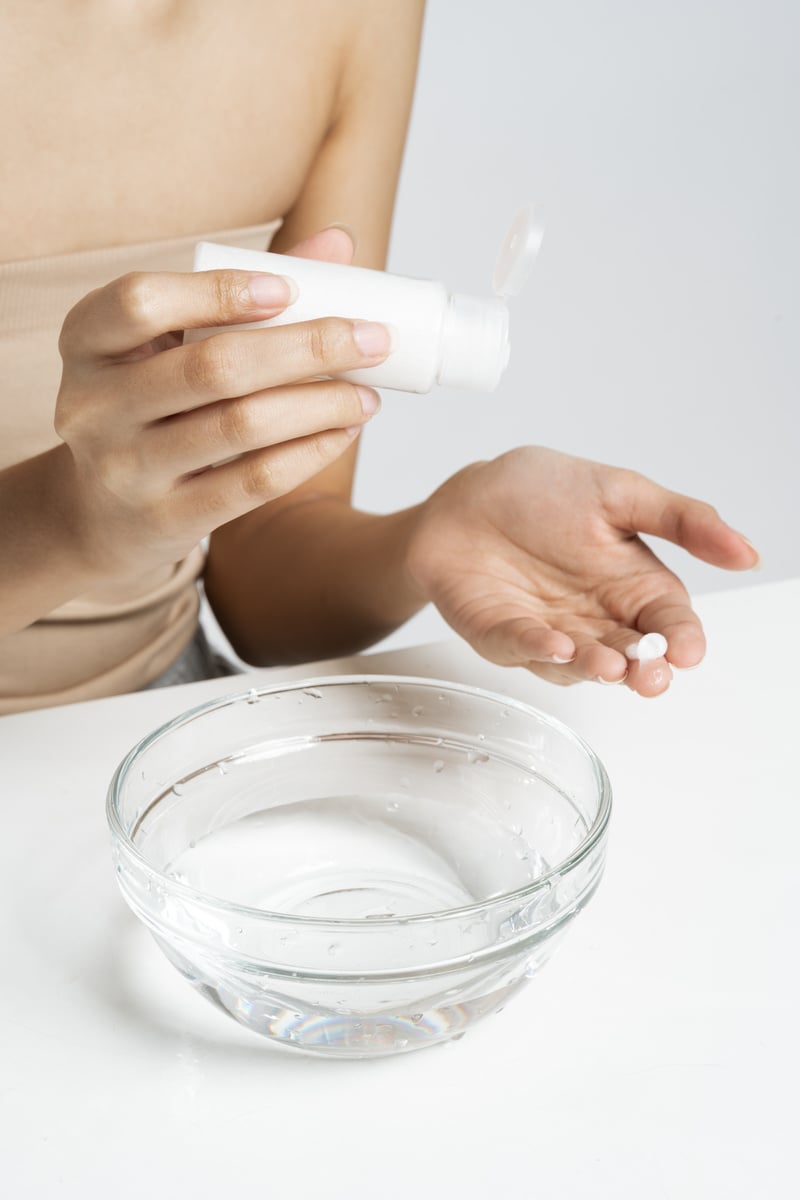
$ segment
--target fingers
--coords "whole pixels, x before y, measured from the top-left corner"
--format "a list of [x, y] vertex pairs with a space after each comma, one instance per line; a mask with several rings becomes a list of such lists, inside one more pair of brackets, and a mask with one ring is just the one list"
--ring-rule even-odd
[[[603, 684], [625, 683], [629, 689], [644, 697], [656, 696], [667, 690], [672, 679], [672, 667], [688, 669], [699, 664], [705, 654], [706, 644], [700, 620], [693, 611], [686, 593], [678, 590], [665, 594], [643, 607], [638, 617], [636, 629], [617, 625], [599, 640], [574, 631], [571, 636], [576, 648], [575, 659], [561, 668], [559, 682], [594, 681]], [[665, 654], [648, 661], [641, 661], [629, 656], [631, 648], [638, 646], [643, 634], [660, 633], [668, 643]]]
[[575, 657], [575, 646], [573, 640], [565, 634], [553, 629], [525, 614], [506, 618], [493, 624], [473, 640], [474, 647], [482, 656], [495, 663], [507, 666], [528, 665], [532, 663], [551, 664], [561, 664], [569, 662]]
[[336, 428], [344, 429], [365, 424], [380, 408], [380, 399], [374, 390], [339, 380], [332, 380], [259, 392], [239, 399], [217, 402], [149, 426], [143, 432], [143, 454], [151, 461], [162, 460], [165, 474], [170, 479], [202, 469], [232, 457]]
[[229, 331], [161, 354], [137, 364], [137, 411], [145, 421], [151, 421], [222, 399], [228, 399], [321, 376], [339, 375], [346, 371], [375, 365], [384, 360], [391, 348], [391, 334], [384, 325], [338, 318], [325, 318], [314, 321], [246, 331]]
[[85, 357], [120, 356], [174, 330], [214, 326], [268, 319], [282, 311], [291, 303], [295, 294], [293, 282], [279, 275], [231, 270], [219, 270], [192, 274], [132, 272], [85, 296], [68, 314], [62, 330], [60, 345], [62, 353]]
[[719, 567], [735, 570], [753, 569], [759, 562], [758, 553], [748, 540], [725, 523], [713, 507], [703, 502], [668, 490], [634, 472], [623, 471], [618, 474], [619, 486], [612, 491], [609, 516], [613, 524], [629, 533], [642, 533], [664, 538], [682, 547], [699, 559]]
[[[472, 642], [476, 650], [491, 661], [504, 665], [521, 665], [544, 678], [561, 685], [589, 681], [604, 684], [623, 684], [642, 697], [653, 697], [666, 691], [672, 679], [672, 667], [687, 669], [699, 664], [705, 654], [705, 639], [699, 619], [693, 611], [685, 591], [675, 590], [663, 595], [642, 608], [637, 620], [637, 628], [615, 625], [599, 636], [577, 629], [554, 630], [526, 615], [497, 622]], [[646, 633], [660, 633], [667, 641], [666, 655], [647, 661], [628, 658], [628, 652]]]
[[191, 477], [180, 485], [183, 511], [194, 520], [200, 519], [210, 530], [291, 491], [333, 463], [352, 443], [359, 431], [357, 426], [346, 429], [335, 429], [255, 451]]

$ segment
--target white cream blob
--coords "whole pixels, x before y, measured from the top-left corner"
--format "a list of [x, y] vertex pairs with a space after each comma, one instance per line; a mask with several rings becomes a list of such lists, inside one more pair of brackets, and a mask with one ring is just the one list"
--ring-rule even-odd
[[625, 654], [628, 659], [646, 663], [662, 657], [666, 653], [668, 646], [666, 638], [658, 633], [650, 633], [643, 636], [638, 643], [632, 643], [625, 650]]

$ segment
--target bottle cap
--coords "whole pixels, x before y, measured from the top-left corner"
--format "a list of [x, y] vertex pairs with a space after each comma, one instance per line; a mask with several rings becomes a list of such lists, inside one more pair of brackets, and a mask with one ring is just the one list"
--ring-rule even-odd
[[508, 362], [509, 352], [508, 328], [509, 322], [507, 304], [497, 297], [485, 300], [457, 293], [450, 295], [442, 326], [442, 356], [437, 377], [439, 383], [444, 386], [489, 392], [496, 388]]
[[521, 290], [529, 276], [540, 247], [543, 235], [541, 227], [535, 221], [533, 205], [528, 205], [516, 214], [498, 255], [493, 280], [493, 287], [496, 295], [502, 297], [516, 296]]

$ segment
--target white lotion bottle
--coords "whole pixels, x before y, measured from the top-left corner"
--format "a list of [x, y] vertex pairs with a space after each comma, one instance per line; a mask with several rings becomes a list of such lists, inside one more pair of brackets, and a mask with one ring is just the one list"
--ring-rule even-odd
[[480, 298], [449, 292], [442, 283], [399, 276], [373, 270], [203, 242], [195, 248], [194, 271], [226, 269], [274, 273], [290, 277], [297, 284], [298, 296], [293, 304], [276, 317], [258, 323], [186, 331], [186, 342], [228, 331], [294, 324], [329, 316], [380, 322], [392, 329], [392, 351], [379, 366], [342, 373], [344, 379], [377, 387], [427, 394], [437, 385], [487, 392], [494, 391], [509, 361], [509, 316], [506, 298], [518, 293], [527, 277], [542, 239], [530, 206], [518, 212], [501, 249], [494, 276], [494, 297]]

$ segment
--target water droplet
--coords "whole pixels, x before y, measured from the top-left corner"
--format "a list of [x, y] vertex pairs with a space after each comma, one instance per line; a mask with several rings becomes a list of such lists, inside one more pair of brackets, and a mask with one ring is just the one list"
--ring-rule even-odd
[[193, 839], [188, 842], [188, 849], [191, 850], [195, 849], [196, 845], [196, 843]]
[[243, 933], [243, 927], [236, 927], [236, 928], [235, 932], [240, 935]]
[[175, 783], [172, 788], [172, 792], [177, 796], [183, 795], [185, 791], [185, 785], [182, 783]]
[[400, 807], [400, 803], [398, 799], [394, 799], [387, 802], [386, 807], [387, 811], [397, 811]]
[[411, 1021], [416, 1024], [422, 1021], [424, 1013], [416, 1013], [411, 1015]]
[[418, 705], [412, 708], [412, 716], [418, 718], [424, 716], [424, 708], [422, 705]]
[[433, 947], [437, 946], [439, 942], [438, 938], [431, 938], [428, 942], [429, 946]]
[[217, 765], [218, 773], [222, 776], [226, 776], [228, 768], [225, 763], [219, 762]]
[[303, 694], [311, 698], [318, 699], [322, 699], [322, 692], [315, 688], [303, 688]]
[[257, 692], [255, 688], [250, 688], [247, 694], [247, 703], [251, 705], [259, 703], [259, 697]]
[[481, 741], [485, 741], [485, 739], [486, 735], [482, 732], [478, 734], [478, 740]]
[[509, 709], [506, 708], [502, 710], [502, 718], [506, 718], [510, 717], [511, 713]]
[[338, 954], [340, 947], [339, 943], [331, 943], [328, 947], [328, 951], [329, 955], [334, 956]]
[[445, 764], [443, 760], [436, 760], [433, 764], [433, 772], [439, 774], [444, 770]]
[[467, 760], [470, 765], [483, 764], [489, 761], [489, 755], [475, 751], [469, 751], [467, 755]]

